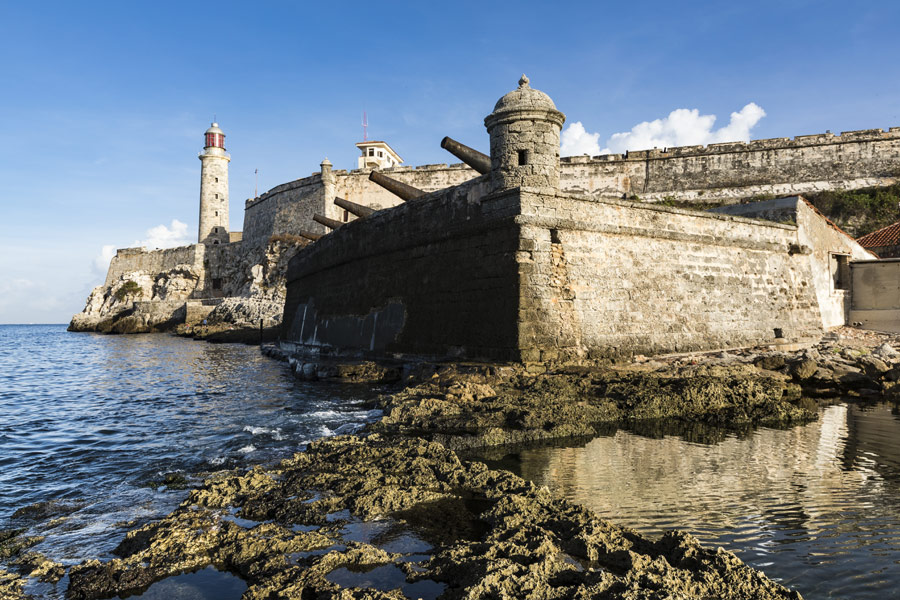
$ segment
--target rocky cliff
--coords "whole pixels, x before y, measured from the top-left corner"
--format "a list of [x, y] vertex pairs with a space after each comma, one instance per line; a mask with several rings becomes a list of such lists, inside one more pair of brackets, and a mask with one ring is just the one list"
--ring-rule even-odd
[[205, 321], [218, 327], [259, 327], [261, 320], [265, 327], [276, 327], [280, 324], [285, 295], [287, 262], [306, 241], [292, 237], [281, 236], [270, 239], [264, 247], [243, 249], [239, 243], [213, 247], [194, 246], [148, 252], [129, 249], [118, 253], [112, 262], [105, 283], [93, 289], [82, 312], [74, 316], [69, 327], [69, 331], [95, 331], [107, 333], [137, 333], [175, 330], [178, 325]]

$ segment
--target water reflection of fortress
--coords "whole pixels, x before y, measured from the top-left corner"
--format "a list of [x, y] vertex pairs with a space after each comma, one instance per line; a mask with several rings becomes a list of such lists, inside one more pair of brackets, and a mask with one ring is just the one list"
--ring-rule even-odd
[[[768, 524], [815, 534], [856, 511], [876, 511], [871, 499], [883, 496], [896, 503], [897, 489], [889, 493], [886, 487], [895, 487], [900, 466], [900, 451], [894, 442], [900, 435], [900, 418], [888, 416], [886, 407], [868, 411], [840, 404], [826, 409], [818, 422], [788, 430], [759, 429], [743, 440], [733, 436], [713, 445], [693, 444], [675, 436], [653, 439], [619, 431], [610, 436], [596, 438], [583, 447], [531, 450], [521, 453], [523, 477], [554, 487], [567, 497], [621, 523], [652, 533], [675, 527], [696, 533], [700, 538], [726, 531], [740, 537], [742, 531], [768, 529]], [[886, 483], [886, 470], [894, 475]]]

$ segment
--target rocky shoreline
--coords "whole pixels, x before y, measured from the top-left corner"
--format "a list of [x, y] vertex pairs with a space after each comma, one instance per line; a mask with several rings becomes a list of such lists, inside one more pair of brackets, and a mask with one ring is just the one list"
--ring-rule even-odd
[[53, 582], [68, 574], [67, 598], [86, 599], [138, 593], [162, 579], [211, 566], [238, 575], [248, 586], [242, 598], [599, 598], [801, 598], [744, 564], [730, 551], [705, 549], [687, 533], [672, 532], [655, 541], [609, 522], [510, 473], [460, 458], [458, 452], [489, 446], [593, 435], [612, 424], [659, 422], [703, 423], [738, 429], [761, 425], [786, 427], [814, 419], [817, 398], [897, 399], [900, 357], [895, 348], [897, 337], [845, 329], [812, 347], [793, 352], [757, 349], [633, 360], [626, 363], [553, 368], [499, 365], [302, 362], [266, 345], [263, 351], [289, 361], [295, 374], [302, 379], [391, 382], [397, 388], [378, 399], [384, 418], [356, 435], [323, 439], [273, 467], [213, 474], [170, 515], [129, 532], [109, 562], [87, 561], [67, 569], [27, 549], [36, 542], [24, 529], [0, 532], [0, 556], [9, 566], [0, 573], [0, 598], [26, 598], [25, 577]]

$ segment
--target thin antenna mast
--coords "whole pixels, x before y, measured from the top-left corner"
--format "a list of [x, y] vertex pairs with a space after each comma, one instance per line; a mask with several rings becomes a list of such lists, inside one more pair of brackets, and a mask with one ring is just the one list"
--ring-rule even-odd
[[363, 139], [364, 142], [367, 141], [367, 116], [366, 111], [364, 111], [363, 116], [363, 123], [362, 121], [363, 130], [364, 134]]
[[258, 168], [256, 168], [254, 172], [255, 174], [255, 183], [254, 198], [258, 198]]

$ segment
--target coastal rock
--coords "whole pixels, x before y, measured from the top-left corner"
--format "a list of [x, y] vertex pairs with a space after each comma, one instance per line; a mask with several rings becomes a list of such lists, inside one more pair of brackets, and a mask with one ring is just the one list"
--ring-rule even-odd
[[799, 387], [788, 385], [787, 377], [777, 374], [769, 375], [744, 365], [729, 367], [691, 364], [656, 373], [603, 370], [588, 370], [573, 373], [521, 374], [506, 381], [500, 380], [488, 386], [481, 375], [468, 381], [462, 373], [438, 383], [426, 382], [382, 398], [384, 418], [372, 427], [377, 431], [425, 435], [454, 449], [593, 435], [605, 424], [671, 419], [730, 427], [757, 424], [781, 424], [807, 421], [815, 418], [814, 414], [787, 401], [799, 397]]
[[[594, 514], [510, 473], [493, 470], [478, 462], [464, 462], [448, 448], [424, 440], [373, 435], [367, 437], [345, 436], [321, 440], [269, 470], [255, 468], [243, 475], [220, 475], [209, 480], [168, 517], [129, 533], [115, 553], [120, 557], [107, 562], [89, 561], [71, 568], [67, 598], [78, 600], [136, 593], [166, 577], [211, 565], [237, 574], [250, 585], [243, 598], [402, 598], [398, 591], [341, 587], [332, 581], [336, 572], [391, 568], [398, 576], [395, 586], [424, 582], [444, 591], [443, 598], [500, 599], [523, 598], [659, 598], [747, 600], [800, 599], [798, 595], [746, 566], [733, 553], [703, 548], [691, 535], [672, 532], [655, 541], [599, 518]], [[404, 548], [397, 539], [413, 540], [413, 548]]]
[[59, 581], [65, 573], [64, 565], [48, 559], [42, 554], [38, 552], [30, 552], [16, 558], [12, 563], [16, 568], [29, 577], [37, 579], [44, 582], [55, 583]]
[[7, 600], [28, 600], [33, 597], [24, 594], [24, 590], [25, 582], [24, 578], [0, 568], [0, 599]]
[[206, 320], [208, 325], [213, 327], [217, 325], [226, 324], [259, 329], [261, 321], [264, 327], [274, 327], [280, 325], [283, 311], [283, 303], [273, 300], [262, 298], [252, 298], [232, 297], [226, 298], [211, 311]]
[[770, 354], [759, 357], [754, 364], [761, 369], [774, 371], [780, 369], [785, 366], [785, 357], [780, 354]]
[[896, 360], [900, 358], [900, 354], [892, 345], [887, 342], [884, 342], [878, 346], [873, 350], [873, 354], [885, 360]]
[[802, 358], [802, 359], [792, 362], [790, 366], [790, 371], [794, 378], [800, 380], [805, 380], [815, 375], [818, 369], [818, 365], [815, 360], [807, 358]]

